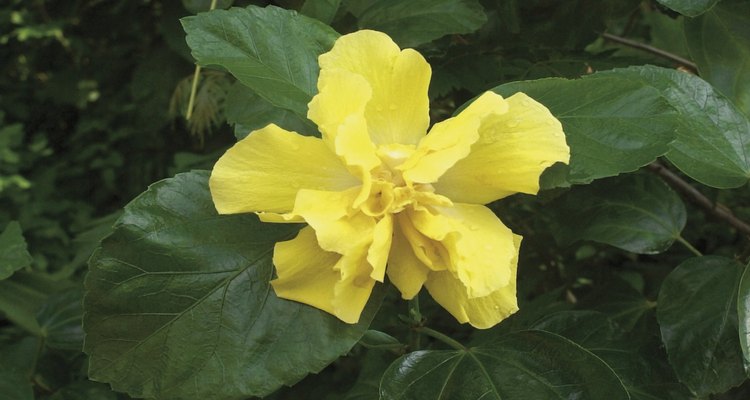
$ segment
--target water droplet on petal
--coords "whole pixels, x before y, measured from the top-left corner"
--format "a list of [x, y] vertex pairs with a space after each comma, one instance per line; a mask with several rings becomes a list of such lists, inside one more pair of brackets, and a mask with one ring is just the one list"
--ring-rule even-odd
[[392, 111], [397, 109], [397, 106], [394, 104], [390, 104], [389, 109], [389, 110], [393, 110]]
[[383, 111], [383, 107], [379, 105], [377, 107], [376, 105], [376, 110], [379, 112]]
[[518, 126], [519, 126], [520, 122], [518, 119], [514, 119], [509, 121], [508, 121], [506, 125], [510, 128], [514, 128]]

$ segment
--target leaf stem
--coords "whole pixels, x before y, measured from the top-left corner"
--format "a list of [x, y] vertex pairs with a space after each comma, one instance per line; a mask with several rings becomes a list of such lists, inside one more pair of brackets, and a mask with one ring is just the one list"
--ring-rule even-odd
[[39, 336], [38, 344], [29, 372], [29, 378], [32, 382], [34, 380], [34, 376], [37, 368], [39, 359], [40, 359], [44, 349], [45, 343], [45, 338], [43, 334]]
[[[195, 100], [197, 93], [198, 84], [200, 76], [201, 69], [201, 65], [196, 65], [193, 78], [189, 100], [186, 113], [186, 120], [190, 120], [192, 116]], [[209, 11], [215, 10], [218, 0], [212, 0]]]
[[652, 162], [647, 168], [660, 177], [673, 188], [686, 197], [694, 204], [702, 208], [714, 216], [725, 221], [739, 232], [750, 237], [750, 224], [736, 217], [729, 208], [719, 203], [715, 203], [679, 176], [658, 162]]
[[693, 62], [675, 54], [666, 51], [640, 42], [625, 38], [605, 32], [601, 36], [605, 39], [630, 47], [645, 51], [670, 60], [688, 68], [694, 71], [698, 71], [697, 65]]
[[417, 327], [416, 331], [432, 337], [444, 343], [457, 350], [462, 351], [467, 351], [468, 349], [463, 345], [459, 342], [451, 338], [444, 334], [429, 328], [425, 327]]
[[703, 254], [693, 246], [686, 240], [680, 235], [679, 234], [676, 238], [677, 241], [683, 245], [694, 254], [699, 257], [703, 256]]

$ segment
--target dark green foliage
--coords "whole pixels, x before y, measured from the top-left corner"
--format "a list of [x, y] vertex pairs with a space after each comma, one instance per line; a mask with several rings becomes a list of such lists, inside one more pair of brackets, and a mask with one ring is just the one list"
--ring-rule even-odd
[[[744, 0], [445, 0], [434, 1], [308, 0], [220, 0], [211, 12], [211, 0], [9, 1], [0, 6], [0, 311], [0, 396], [3, 400], [166, 399], [244, 399], [262, 395], [273, 400], [476, 399], [746, 399], [750, 390], [750, 241], [741, 221], [750, 221], [750, 1]], [[262, 224], [252, 215], [216, 216], [206, 185], [208, 172], [214, 161], [237, 140], [270, 123], [314, 137], [320, 133], [306, 117], [308, 101], [317, 93], [318, 59], [340, 35], [366, 28], [386, 31], [401, 47], [416, 47], [431, 64], [430, 110], [433, 123], [447, 118], [486, 89], [508, 96], [520, 90], [547, 106], [562, 123], [571, 149], [571, 165], [557, 164], [544, 173], [539, 197], [513, 196], [489, 205], [511, 229], [524, 237], [519, 263], [518, 294], [520, 311], [492, 329], [480, 331], [461, 325], [425, 295], [409, 305], [387, 284], [379, 286], [359, 324], [348, 325], [316, 309], [276, 297], [268, 282], [274, 275], [271, 256], [274, 243], [294, 236], [299, 226]], [[202, 66], [192, 120], [185, 122], [196, 62]], [[645, 168], [656, 160], [675, 176], [665, 181]], [[618, 37], [664, 50], [668, 56], [617, 42]]]

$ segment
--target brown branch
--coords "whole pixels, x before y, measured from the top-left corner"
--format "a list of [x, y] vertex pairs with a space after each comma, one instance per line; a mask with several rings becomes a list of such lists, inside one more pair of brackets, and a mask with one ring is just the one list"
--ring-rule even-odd
[[625, 38], [605, 32], [601, 36], [608, 40], [634, 48], [642, 50], [667, 59], [689, 68], [695, 72], [698, 70], [697, 65], [693, 62], [680, 56], [652, 46], [640, 42]]
[[658, 162], [648, 164], [647, 168], [662, 178], [666, 183], [686, 197], [697, 206], [702, 208], [712, 215], [726, 222], [738, 231], [750, 237], [750, 224], [736, 217], [729, 208], [719, 203], [715, 203], [679, 176]]

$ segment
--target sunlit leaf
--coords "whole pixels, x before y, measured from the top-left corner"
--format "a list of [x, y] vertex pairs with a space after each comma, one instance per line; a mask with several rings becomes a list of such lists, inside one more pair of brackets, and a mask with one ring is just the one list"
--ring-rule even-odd
[[325, 24], [292, 11], [271, 6], [264, 8], [250, 6], [246, 8], [234, 8], [227, 10], [217, 10], [182, 19], [183, 26], [187, 34], [186, 39], [194, 57], [200, 65], [212, 65], [224, 68], [265, 100], [277, 107], [289, 110], [304, 118], [307, 112], [307, 104], [317, 90], [316, 86], [319, 70], [317, 56], [331, 48], [338, 34]]
[[350, 349], [364, 333], [379, 305], [380, 296], [375, 292], [358, 325], [349, 325], [324, 312], [302, 304], [277, 298], [269, 283], [273, 276], [272, 255], [274, 243], [294, 236], [299, 226], [260, 223], [254, 215], [217, 216], [208, 189], [206, 172], [190, 172], [157, 183], [127, 206], [112, 235], [105, 239], [91, 260], [86, 285], [84, 328], [86, 333], [85, 350], [90, 356], [90, 379], [111, 383], [115, 390], [127, 392], [134, 396], [170, 399], [220, 398], [225, 400], [267, 395], [283, 385], [291, 385], [309, 373], [318, 371]]

